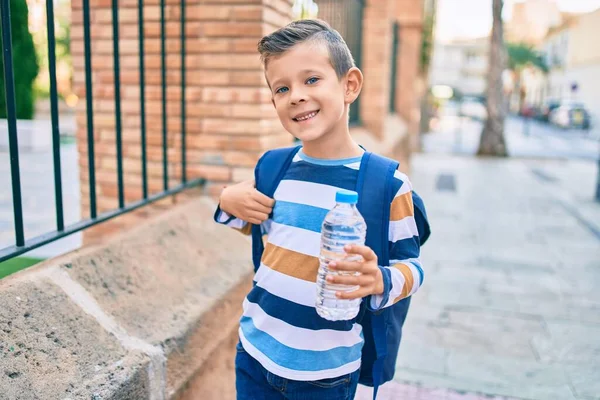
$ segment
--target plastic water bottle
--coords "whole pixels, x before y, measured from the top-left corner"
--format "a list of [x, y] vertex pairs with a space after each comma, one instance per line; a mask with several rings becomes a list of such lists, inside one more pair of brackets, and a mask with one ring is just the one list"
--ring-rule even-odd
[[352, 300], [344, 299], [338, 299], [334, 294], [339, 291], [344, 292], [356, 290], [359, 286], [353, 286], [327, 283], [326, 279], [327, 275], [354, 274], [350, 272], [329, 271], [328, 263], [332, 261], [348, 260], [352, 261], [361, 260], [362, 256], [354, 255], [347, 255], [344, 250], [344, 246], [348, 244], [364, 245], [366, 234], [366, 223], [356, 207], [358, 196], [357, 192], [341, 190], [336, 193], [336, 205], [326, 216], [322, 225], [321, 236], [320, 265], [317, 278], [317, 292], [316, 309], [318, 314], [325, 319], [334, 321], [341, 320], [350, 320], [358, 314], [362, 298]]

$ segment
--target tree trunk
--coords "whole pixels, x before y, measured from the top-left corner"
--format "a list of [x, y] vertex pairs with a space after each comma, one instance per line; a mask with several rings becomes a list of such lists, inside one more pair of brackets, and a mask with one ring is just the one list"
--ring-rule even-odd
[[490, 45], [489, 63], [487, 81], [487, 118], [482, 132], [478, 151], [478, 155], [505, 157], [508, 155], [504, 138], [504, 130], [506, 111], [504, 100], [502, 76], [506, 63], [507, 56], [504, 46], [502, 16], [503, 0], [493, 0], [493, 24]]

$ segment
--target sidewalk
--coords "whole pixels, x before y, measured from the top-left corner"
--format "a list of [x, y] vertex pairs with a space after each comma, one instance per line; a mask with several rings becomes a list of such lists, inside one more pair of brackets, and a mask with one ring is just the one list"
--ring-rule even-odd
[[[597, 170], [596, 163], [589, 161], [570, 161], [511, 159], [485, 159], [435, 154], [418, 154], [413, 157], [412, 180], [415, 188], [426, 201], [433, 234], [422, 253], [425, 275], [424, 286], [414, 297], [405, 328], [395, 381], [387, 384], [380, 398], [409, 400], [418, 399], [484, 399], [489, 395], [538, 400], [600, 399], [600, 243], [600, 204], [592, 202]], [[369, 399], [369, 391], [361, 388], [359, 399]]]

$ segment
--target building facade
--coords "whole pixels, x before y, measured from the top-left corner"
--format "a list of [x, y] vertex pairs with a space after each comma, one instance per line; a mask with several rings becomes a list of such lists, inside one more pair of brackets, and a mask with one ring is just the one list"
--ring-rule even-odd
[[[119, 169], [123, 169], [124, 199], [126, 203], [141, 199], [144, 193], [143, 180], [142, 143], [145, 143], [147, 186], [150, 195], [181, 183], [184, 167], [187, 179], [205, 178], [204, 192], [215, 197], [226, 184], [252, 178], [255, 164], [265, 150], [291, 144], [294, 140], [282, 127], [273, 108], [256, 48], [258, 39], [293, 20], [294, 0], [187, 0], [183, 8], [180, 0], [146, 0], [141, 8], [138, 0], [120, 0], [118, 12], [118, 47], [113, 40], [114, 33], [112, 1], [89, 0], [89, 14], [92, 103], [86, 101], [86, 43], [83, 0], [73, 0], [71, 36], [74, 72], [74, 89], [81, 101], [76, 109], [82, 202], [82, 210], [89, 210], [89, 136], [93, 135], [97, 205], [99, 213], [119, 207]], [[355, 48], [355, 56], [365, 77], [364, 87], [354, 111], [356, 116], [352, 131], [359, 142], [369, 149], [406, 160], [418, 125], [420, 86], [419, 73], [424, 5], [421, 0], [315, 0], [322, 17], [342, 32]], [[185, 130], [185, 163], [182, 162], [182, 130]], [[115, 67], [115, 48], [119, 51], [119, 71]]]
[[590, 38], [597, 37], [600, 33], [600, 9], [593, 12], [571, 17], [558, 27], [551, 28], [543, 41], [539, 44], [539, 49], [542, 53], [549, 68], [549, 72], [545, 75], [537, 72], [524, 76], [527, 89], [527, 104], [540, 105], [548, 101], [569, 100], [583, 103], [595, 118], [600, 117], [600, 80], [600, 50]]
[[480, 96], [485, 95], [486, 85], [486, 75], [488, 70], [489, 48], [489, 37], [455, 41], [449, 43], [437, 42], [435, 43], [430, 73], [430, 85], [447, 85], [458, 91], [463, 95]]

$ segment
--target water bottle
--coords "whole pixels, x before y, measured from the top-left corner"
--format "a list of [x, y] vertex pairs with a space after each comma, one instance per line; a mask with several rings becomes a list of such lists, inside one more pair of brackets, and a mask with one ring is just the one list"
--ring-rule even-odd
[[336, 205], [326, 216], [322, 225], [321, 236], [320, 265], [317, 278], [317, 290], [316, 309], [318, 314], [323, 318], [334, 321], [341, 320], [350, 320], [358, 314], [362, 298], [352, 300], [344, 299], [338, 299], [334, 294], [339, 291], [346, 292], [356, 290], [359, 286], [353, 286], [327, 283], [326, 279], [327, 275], [354, 274], [350, 272], [329, 271], [328, 262], [344, 260], [359, 261], [363, 258], [358, 255], [346, 255], [343, 247], [349, 244], [365, 245], [366, 223], [356, 207], [358, 196], [356, 192], [345, 190], [339, 190], [336, 194]]

